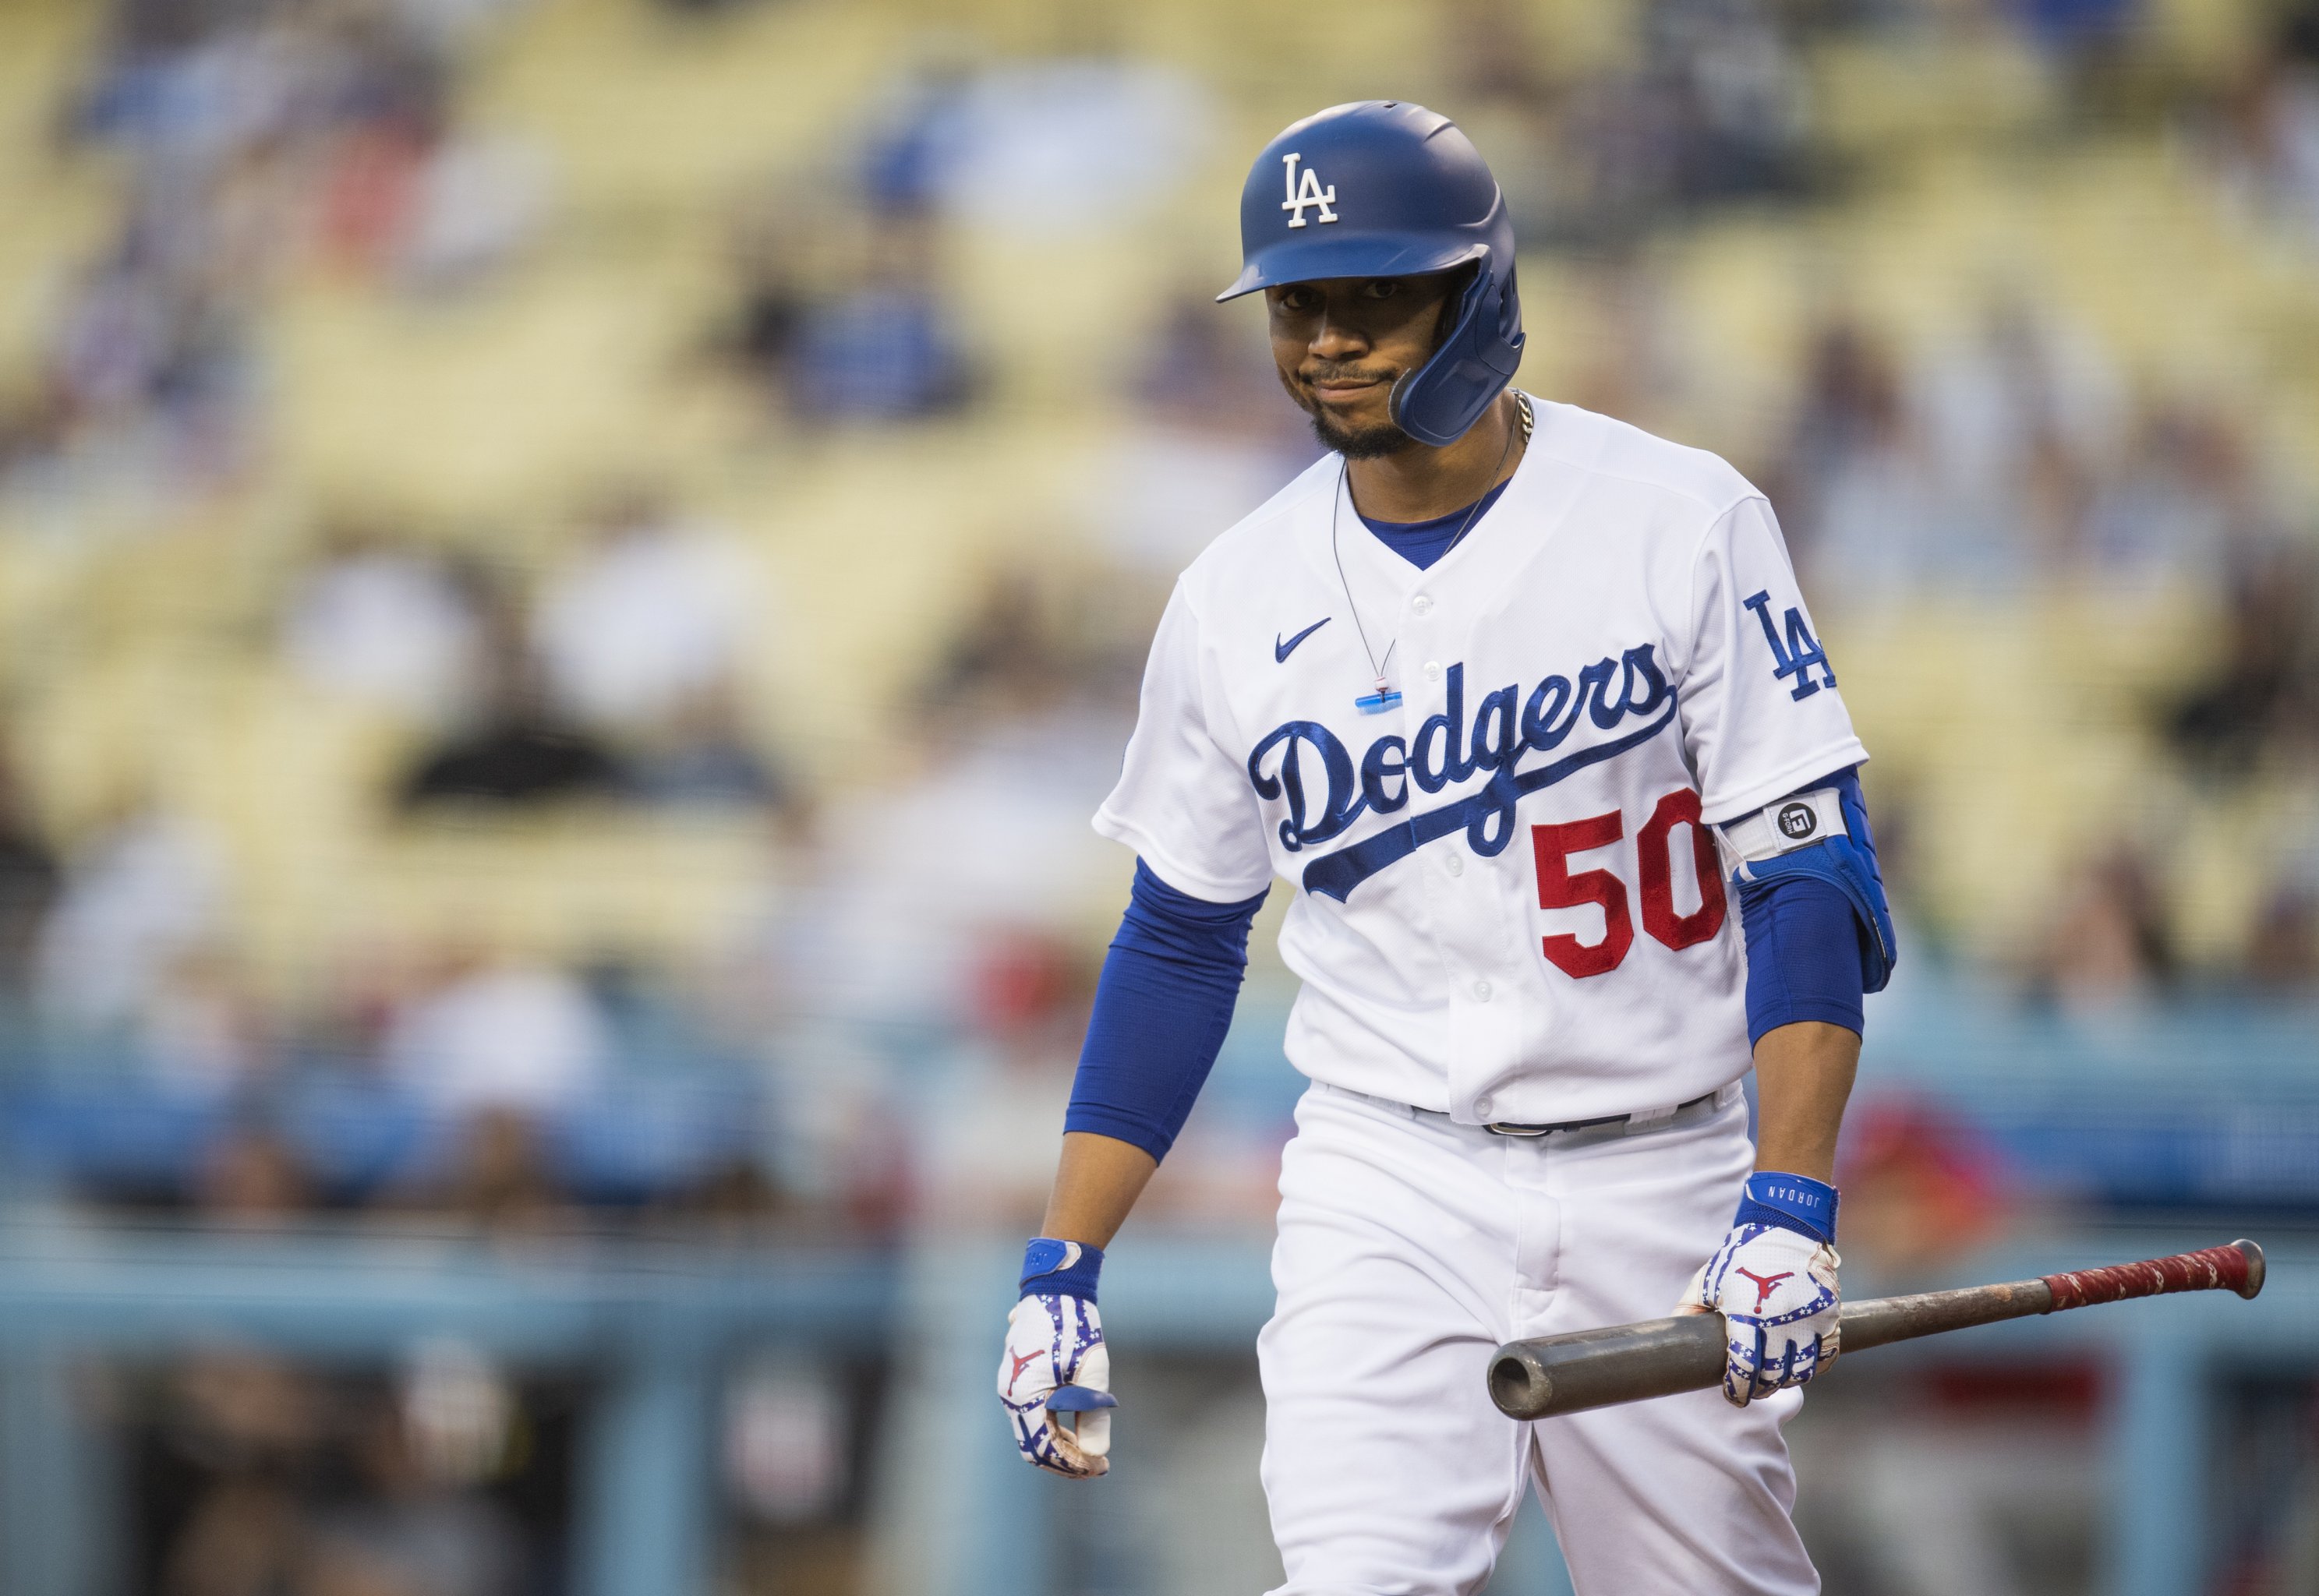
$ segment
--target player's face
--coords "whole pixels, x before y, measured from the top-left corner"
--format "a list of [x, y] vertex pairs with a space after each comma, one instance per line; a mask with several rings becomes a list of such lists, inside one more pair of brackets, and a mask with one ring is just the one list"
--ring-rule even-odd
[[1459, 280], [1455, 273], [1412, 277], [1331, 279], [1266, 290], [1271, 342], [1281, 382], [1295, 402], [1307, 412], [1322, 444], [1352, 458], [1375, 457], [1413, 446], [1415, 441], [1393, 423], [1387, 404], [1395, 380], [1422, 365], [1437, 347], [1443, 313]]

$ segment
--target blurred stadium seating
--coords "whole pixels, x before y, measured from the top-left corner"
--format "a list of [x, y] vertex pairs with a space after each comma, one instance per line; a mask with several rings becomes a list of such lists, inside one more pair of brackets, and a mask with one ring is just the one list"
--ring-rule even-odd
[[[975, 1513], [1032, 1500], [980, 1409], [991, 1259], [1036, 1219], [1086, 998], [1130, 862], [1086, 830], [1125, 737], [1141, 651], [1175, 569], [1313, 453], [1266, 374], [1250, 307], [1206, 303], [1232, 271], [1241, 164], [1278, 125], [1337, 99], [1408, 95], [1457, 115], [1503, 176], [1522, 230], [1529, 386], [1725, 453], [1774, 496], [1873, 762], [1866, 774], [1907, 949], [1895, 991], [1874, 1005], [1845, 1199], [1860, 1277], [1899, 1285], [2244, 1224], [2283, 1238], [2278, 1303], [2142, 1341], [2002, 1339], [1997, 1362], [1845, 1369], [1866, 1401], [1917, 1413], [1924, 1466], [1907, 1474], [1831, 1394], [1795, 1430], [1831, 1591], [2279, 1592], [2319, 1589], [2318, 1357], [2286, 1331], [2319, 1186], [2319, 11], [2279, 0], [1358, 0], [1337, 6], [999, 0], [0, 0], [0, 1187], [13, 1209], [0, 1298], [66, 1338], [0, 1330], [0, 1528], [42, 1522], [41, 1447], [94, 1447], [76, 1501], [105, 1557], [0, 1555], [11, 1596], [663, 1591], [688, 1567], [733, 1591], [998, 1590]], [[1244, 1347], [1293, 1080], [1277, 1050], [1290, 982], [1263, 936], [1235, 1039], [1120, 1271], [1148, 1330], [1146, 1460], [1018, 1591], [1259, 1588]], [[655, 1399], [618, 1373], [645, 1256], [685, 1280], [760, 1270], [708, 1339], [665, 1341], [699, 1366]], [[473, 1249], [470, 1295], [421, 1279], [365, 1333], [326, 1331], [329, 1238], [393, 1250], [416, 1233]], [[2026, 1530], [1945, 1473], [2005, 1440], [1973, 1396], [2017, 1363], [2052, 1394], [2015, 1438], [2059, 1484]], [[660, 1561], [620, 1563], [573, 1513], [699, 1447], [693, 1496], [620, 1498]], [[259, 1305], [211, 1319], [110, 1285], [55, 1313], [69, 1261]], [[827, 1249], [889, 1316], [788, 1312]], [[1947, 1502], [1945, 1568], [1890, 1528], [1893, 1493]], [[483, 1463], [438, 1433], [442, 1406], [499, 1416]], [[1548, 1588], [1553, 1554], [1527, 1529], [1498, 1584]], [[2175, 1367], [2204, 1371], [2197, 1402], [2151, 1407]]]

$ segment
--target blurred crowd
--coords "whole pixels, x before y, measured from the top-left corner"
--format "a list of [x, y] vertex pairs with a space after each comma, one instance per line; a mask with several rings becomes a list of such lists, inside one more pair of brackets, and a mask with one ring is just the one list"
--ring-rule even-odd
[[461, 43], [503, 6], [497, 0], [269, 4], [229, 0], [126, 0], [113, 8], [100, 51], [68, 104], [57, 106], [53, 136], [63, 153], [105, 150], [127, 164], [119, 219], [64, 297], [44, 357], [0, 418], [0, 486], [24, 496], [176, 493], [223, 484], [255, 467], [265, 439], [255, 410], [265, 383], [256, 350], [269, 298], [292, 274], [312, 266], [423, 290], [456, 284], [519, 246], [536, 226], [547, 197], [539, 159], [519, 143], [468, 132], [456, 118], [453, 71]]

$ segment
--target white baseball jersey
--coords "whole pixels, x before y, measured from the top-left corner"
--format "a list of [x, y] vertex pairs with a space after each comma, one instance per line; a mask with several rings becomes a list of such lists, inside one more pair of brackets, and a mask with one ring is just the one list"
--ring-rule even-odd
[[[1554, 1123], [1642, 1111], [1685, 1101], [1737, 1079], [1747, 1069], [1742, 939], [1707, 830], [1865, 757], [1802, 601], [1773, 515], [1762, 495], [1722, 460], [1576, 408], [1534, 401], [1538, 428], [1507, 490], [1448, 555], [1421, 572], [1367, 531], [1348, 499], [1343, 460], [1329, 455], [1205, 550], [1180, 579], [1156, 636], [1123, 776], [1094, 822], [1180, 891], [1220, 903], [1252, 897], [1277, 874], [1297, 887], [1279, 946], [1304, 985], [1286, 1032], [1289, 1059], [1315, 1081], [1475, 1122]], [[1377, 692], [1376, 660], [1401, 698], [1376, 713], [1356, 705]]]

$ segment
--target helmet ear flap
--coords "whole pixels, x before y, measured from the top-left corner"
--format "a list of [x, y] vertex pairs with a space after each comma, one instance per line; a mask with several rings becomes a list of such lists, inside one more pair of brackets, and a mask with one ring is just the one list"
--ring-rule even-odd
[[1477, 260], [1454, 269], [1455, 286], [1442, 300], [1439, 309], [1431, 354], [1423, 366], [1402, 373], [1388, 393], [1388, 413], [1397, 425], [1402, 425], [1403, 403], [1415, 379], [1433, 366], [1472, 319], [1476, 284], [1483, 271], [1483, 264]]
[[1421, 444], [1445, 447], [1465, 435], [1505, 387], [1518, 365], [1524, 338], [1520, 329], [1519, 302], [1509, 274], [1492, 270], [1493, 262], [1485, 256], [1474, 263], [1472, 279], [1446, 302], [1456, 309], [1456, 320], [1425, 365], [1397, 380], [1389, 397], [1389, 412], [1397, 426]]

